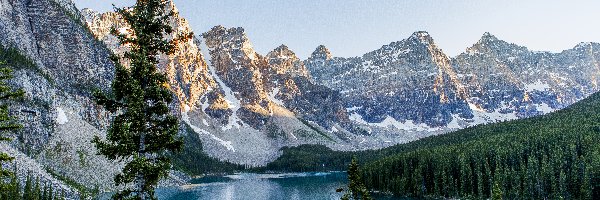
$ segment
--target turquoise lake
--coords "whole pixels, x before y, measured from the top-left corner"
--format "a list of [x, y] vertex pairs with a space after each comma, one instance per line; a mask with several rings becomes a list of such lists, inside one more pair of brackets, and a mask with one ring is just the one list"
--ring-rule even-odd
[[[157, 189], [157, 195], [159, 199], [164, 200], [327, 200], [340, 199], [343, 193], [336, 193], [336, 189], [347, 185], [347, 176], [345, 172], [328, 172], [326, 173], [298, 173], [276, 174], [260, 174], [244, 173], [225, 176], [211, 176], [195, 179], [188, 185], [177, 187], [163, 188]], [[376, 196], [377, 199], [396, 199], [388, 196]]]

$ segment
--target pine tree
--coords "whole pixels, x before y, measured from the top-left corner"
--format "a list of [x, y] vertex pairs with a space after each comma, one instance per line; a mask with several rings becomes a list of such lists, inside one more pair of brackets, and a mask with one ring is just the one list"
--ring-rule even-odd
[[53, 189], [53, 188], [52, 184], [49, 184], [48, 194], [47, 199], [50, 200], [56, 199]]
[[[168, 175], [168, 171], [171, 167], [171, 163], [166, 153], [179, 150], [184, 142], [176, 136], [178, 131], [178, 119], [169, 113], [168, 105], [173, 99], [173, 95], [168, 89], [166, 76], [158, 71], [156, 66], [158, 62], [157, 58], [158, 54], [173, 54], [175, 43], [190, 39], [191, 34], [177, 36], [175, 40], [167, 41], [162, 36], [172, 33], [172, 29], [165, 21], [175, 13], [165, 11], [165, 0], [138, 0], [131, 9], [115, 9], [130, 26], [129, 34], [121, 34], [113, 28], [112, 34], [118, 37], [121, 44], [128, 46], [130, 51], [126, 52], [122, 58], [112, 57], [116, 67], [115, 78], [112, 84], [112, 93], [95, 92], [95, 97], [98, 104], [102, 105], [108, 110], [116, 114], [108, 131], [106, 141], [96, 137], [93, 141], [100, 154], [112, 160], [129, 161], [124, 167], [122, 172], [115, 177], [115, 184], [128, 186], [126, 189], [115, 194], [113, 199], [155, 199], [154, 194], [155, 187], [160, 179]], [[129, 68], [120, 64], [120, 59], [124, 59], [130, 63]], [[133, 182], [133, 187], [127, 185]]]
[[351, 200], [349, 199], [358, 200], [372, 200], [368, 191], [362, 180], [360, 173], [359, 166], [356, 157], [353, 157], [348, 169], [348, 180], [349, 182], [348, 187], [348, 191], [342, 196], [341, 200]]
[[36, 179], [35, 186], [33, 191], [32, 200], [41, 200], [42, 198], [42, 193], [40, 184], [40, 180], [38, 176]]
[[39, 199], [43, 200], [47, 200], [48, 198], [48, 187], [49, 186], [45, 185], [43, 190], [42, 197]]
[[10, 186], [8, 197], [10, 197], [7, 199], [20, 199], [22, 198], [20, 185], [20, 181], [16, 175], [15, 171], [16, 172], [17, 170], [15, 165], [15, 168], [13, 174], [11, 175], [11, 179], [9, 184]]
[[31, 177], [29, 174], [26, 179], [23, 194], [23, 199], [33, 199], [33, 189]]
[[499, 183], [497, 182], [496, 182], [493, 187], [492, 192], [492, 198], [490, 199], [495, 200], [502, 200], [503, 198], [503, 196], [501, 188]]
[[[6, 136], [6, 134], [18, 129], [22, 128], [22, 125], [18, 124], [14, 118], [9, 115], [8, 102], [24, 96], [24, 91], [21, 89], [16, 89], [10, 85], [9, 85], [7, 81], [13, 78], [12, 71], [11, 69], [5, 66], [6, 62], [0, 60], [0, 141], [9, 141], [12, 139], [10, 137]], [[4, 181], [11, 176], [11, 172], [2, 168], [2, 162], [12, 161], [14, 158], [10, 156], [4, 152], [0, 152], [0, 183], [2, 188], [8, 187]]]

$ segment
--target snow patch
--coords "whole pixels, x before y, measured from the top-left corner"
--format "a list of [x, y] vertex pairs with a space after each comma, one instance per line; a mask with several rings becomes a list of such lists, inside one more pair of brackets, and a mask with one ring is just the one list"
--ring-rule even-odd
[[525, 89], [527, 92], [538, 91], [542, 91], [549, 90], [550, 88], [550, 86], [546, 83], [542, 83], [541, 80], [538, 79], [535, 83], [533, 83], [525, 85]]
[[469, 102], [468, 103], [469, 108], [473, 111], [482, 112], [486, 112], [486, 111], [473, 103]]
[[124, 35], [128, 35], [129, 33], [128, 29], [124, 27], [118, 29], [119, 34]]
[[182, 120], [192, 128], [194, 132], [198, 133], [199, 134], [209, 135], [210, 137], [218, 142], [230, 151], [235, 152], [235, 150], [233, 146], [231, 141], [226, 141], [222, 139], [221, 139], [205, 130], [202, 129], [194, 125], [192, 125], [189, 119], [187, 112], [182, 112]]
[[278, 94], [280, 90], [279, 87], [274, 88], [270, 93], [269, 91], [269, 96], [268, 94], [270, 100], [275, 103], [279, 105], [284, 106], [284, 104], [282, 100], [276, 98], [276, 97]]
[[354, 106], [350, 108], [346, 108], [346, 111], [349, 112], [353, 112], [362, 108], [362, 106], [360, 107]]
[[362, 124], [370, 124], [368, 123], [367, 122], [363, 120], [361, 115], [357, 113], [352, 113], [349, 117], [350, 120], [355, 121]]
[[57, 112], [57, 116], [56, 121], [57, 123], [62, 125], [63, 124], [67, 123], [68, 121], [68, 119], [65, 112], [62, 108], [58, 107], [56, 108]]
[[[232, 127], [240, 128], [240, 126], [238, 122], [241, 122], [241, 120], [237, 115], [237, 110], [241, 107], [241, 103], [239, 99], [236, 98], [232, 90], [221, 80], [219, 76], [217, 76], [216, 72], [213, 66], [209, 61], [208, 63], [208, 68], [211, 74], [223, 90], [224, 90], [225, 100], [228, 104], [230, 109], [232, 109], [233, 113], [233, 115], [229, 117], [227, 125], [222, 127], [222, 130], [228, 130], [234, 128]], [[201, 51], [205, 49], [208, 49], [204, 41], [201, 42]], [[205, 109], [204, 106], [203, 104], [203, 109]]]
[[424, 130], [433, 131], [438, 129], [436, 128], [432, 128], [427, 125], [423, 123], [417, 124], [414, 123], [413, 120], [407, 120], [404, 122], [399, 122], [391, 116], [387, 116], [382, 122], [378, 123], [369, 123], [372, 125], [382, 127], [389, 127], [391, 126], [401, 130], [413, 131], [411, 130], [418, 131], [426, 131]]
[[376, 123], [369, 123], [365, 121], [361, 118], [363, 117], [357, 113], [352, 113], [349, 117], [349, 119], [359, 123], [368, 125], [372, 126], [376, 126], [386, 128], [392, 127], [400, 130], [413, 131], [437, 131], [441, 129], [439, 128], [433, 128], [424, 123], [416, 124], [411, 120], [407, 120], [404, 122], [399, 122], [391, 116], [387, 116], [382, 122]]
[[497, 109], [493, 112], [488, 112], [472, 103], [469, 102], [469, 106], [473, 112], [474, 117], [472, 118], [473, 120], [472, 125], [479, 124], [484, 124], [505, 121], [518, 119], [517, 115], [514, 112], [510, 113], [500, 113], [499, 110], [501, 110], [505, 108], [508, 108], [504, 102], [502, 102], [502, 106], [503, 105], [501, 109]]
[[543, 112], [541, 113], [546, 114], [554, 111], [554, 109], [549, 106], [549, 105], [545, 103], [541, 103], [536, 105], [537, 110]]
[[339, 130], [334, 126], [332, 126], [331, 131], [332, 132], [339, 132]]
[[453, 129], [458, 129], [463, 128], [459, 125], [458, 120], [459, 119], [458, 115], [454, 114], [452, 116], [452, 120], [451, 122], [447, 124], [446, 128]]

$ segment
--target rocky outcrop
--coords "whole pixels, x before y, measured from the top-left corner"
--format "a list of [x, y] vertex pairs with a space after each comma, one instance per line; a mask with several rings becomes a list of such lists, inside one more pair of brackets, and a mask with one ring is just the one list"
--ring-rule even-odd
[[223, 83], [233, 91], [236, 99], [239, 100], [239, 107], [235, 113], [246, 123], [256, 129], [263, 129], [272, 111], [272, 101], [269, 99], [264, 87], [262, 70], [267, 68], [267, 62], [265, 58], [254, 51], [249, 41], [242, 28], [233, 28], [227, 29], [221, 26], [213, 27], [209, 32], [202, 33], [211, 56], [211, 62], [217, 75]]
[[[9, 60], [9, 67], [15, 69], [12, 83], [26, 91], [25, 99], [11, 107], [11, 112], [18, 116], [25, 127], [16, 135], [11, 147], [27, 155], [29, 159], [18, 153], [13, 153], [17, 158], [17, 163], [27, 163], [36, 162], [37, 166], [28, 164], [21, 166], [26, 170], [32, 170], [52, 183], [60, 176], [72, 179], [76, 177], [79, 184], [97, 186], [102, 189], [113, 185], [112, 176], [119, 166], [117, 163], [110, 162], [98, 155], [89, 141], [96, 135], [102, 136], [108, 120], [104, 111], [94, 105], [90, 95], [92, 88], [106, 89], [110, 86], [114, 69], [112, 63], [108, 58], [110, 51], [100, 42], [95, 39], [81, 22], [77, 11], [69, 1], [38, 0], [34, 1], [22, 0], [2, 0], [0, 4], [0, 42], [3, 46], [1, 51], [17, 51], [4, 58]], [[34, 168], [43, 167], [46, 172], [38, 173]], [[106, 173], [96, 174], [97, 170]], [[50, 177], [47, 172], [53, 172]]]
[[503, 41], [486, 32], [480, 40], [465, 52], [453, 59], [453, 65], [460, 76], [460, 80], [465, 84], [471, 106], [487, 112], [496, 112], [513, 115], [520, 118], [533, 116], [546, 113], [563, 108], [597, 91], [597, 82], [599, 70], [598, 63], [595, 59], [599, 57], [598, 52], [594, 52], [594, 46], [598, 47], [598, 44], [581, 44], [573, 49], [564, 51], [560, 53], [538, 52], [529, 51], [527, 48]]

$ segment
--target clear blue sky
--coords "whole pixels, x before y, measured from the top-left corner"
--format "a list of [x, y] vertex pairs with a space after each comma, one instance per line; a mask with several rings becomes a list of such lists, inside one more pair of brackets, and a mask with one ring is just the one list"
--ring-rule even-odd
[[[556, 52], [573, 47], [580, 42], [600, 42], [600, 0], [526, 0], [477, 0], [469, 1], [447, 0], [319, 0], [255, 0], [251, 1], [235, 0], [174, 0], [182, 16], [188, 19], [196, 34], [200, 34], [219, 24], [228, 27], [244, 27], [256, 50], [263, 55], [281, 44], [286, 44], [303, 59], [310, 55], [318, 45], [323, 44], [329, 48], [333, 55], [342, 57], [359, 56], [391, 42], [407, 38], [415, 31], [424, 30], [430, 33], [438, 45], [450, 56], [454, 56], [462, 52], [478, 40], [484, 32], [489, 32], [501, 39], [537, 50]], [[122, 6], [132, 5], [134, 0], [73, 0], [79, 8], [90, 8], [100, 11], [110, 11], [113, 3]]]

